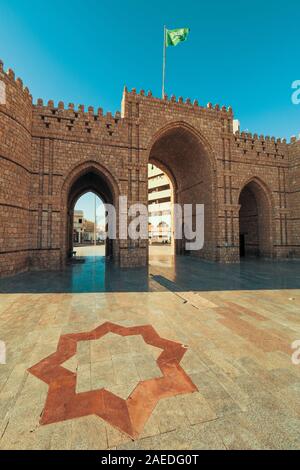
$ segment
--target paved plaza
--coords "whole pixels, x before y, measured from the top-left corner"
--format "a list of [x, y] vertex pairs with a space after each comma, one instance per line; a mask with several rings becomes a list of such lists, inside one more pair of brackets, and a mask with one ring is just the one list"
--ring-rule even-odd
[[7, 346], [7, 363], [0, 366], [0, 449], [295, 449], [300, 447], [300, 366], [292, 363], [292, 342], [300, 338], [300, 262], [245, 261], [239, 265], [220, 265], [188, 258], [172, 258], [169, 248], [151, 247], [149, 268], [125, 270], [115, 267], [98, 256], [102, 247], [78, 249], [77, 259], [62, 272], [23, 273], [0, 281], [0, 338]]

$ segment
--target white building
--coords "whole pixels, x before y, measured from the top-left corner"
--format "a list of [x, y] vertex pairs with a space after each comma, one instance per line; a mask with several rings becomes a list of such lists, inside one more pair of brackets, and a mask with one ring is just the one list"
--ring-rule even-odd
[[172, 233], [171, 197], [171, 184], [168, 178], [160, 169], [150, 163], [148, 166], [148, 200], [149, 222], [149, 243], [171, 243]]
[[80, 244], [86, 242], [90, 243], [94, 242], [94, 222], [88, 220], [84, 218], [84, 212], [81, 210], [74, 210], [73, 223], [73, 242]]
[[83, 237], [84, 217], [84, 212], [81, 210], [74, 210], [73, 221], [73, 241], [76, 243], [80, 243], [83, 241]]

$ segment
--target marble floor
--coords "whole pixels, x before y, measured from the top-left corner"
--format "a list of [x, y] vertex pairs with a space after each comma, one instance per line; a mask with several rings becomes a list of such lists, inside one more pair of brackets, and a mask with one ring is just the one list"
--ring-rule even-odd
[[118, 271], [93, 253], [82, 263], [75, 263], [62, 273], [25, 273], [0, 282], [0, 339], [6, 344], [6, 364], [0, 364], [0, 449], [296, 449], [300, 447], [300, 366], [292, 362], [292, 343], [300, 338], [300, 263], [245, 262], [238, 266], [222, 266], [191, 259], [175, 259], [160, 252], [154, 253], [148, 270]]
[[300, 289], [300, 260], [278, 261], [247, 259], [238, 264], [223, 265], [218, 263], [203, 260], [190, 256], [181, 256], [175, 257], [170, 255], [171, 249], [167, 246], [151, 246], [149, 256], [149, 266], [144, 268], [121, 269], [102, 255], [104, 246], [76, 248], [76, 258], [62, 271], [27, 272], [11, 277], [0, 279], [0, 293], [67, 293], [110, 292], [197, 291], [257, 290], [292, 289]]

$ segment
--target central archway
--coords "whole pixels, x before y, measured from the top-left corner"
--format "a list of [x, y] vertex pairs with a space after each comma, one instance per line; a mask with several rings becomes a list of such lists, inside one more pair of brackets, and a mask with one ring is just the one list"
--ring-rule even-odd
[[[153, 140], [149, 154], [149, 163], [152, 163], [165, 172], [172, 183], [174, 193], [173, 202], [182, 206], [185, 204], [193, 204], [192, 222], [195, 228], [196, 210], [196, 204], [204, 204], [204, 247], [200, 250], [192, 251], [189, 253], [208, 259], [217, 260], [216, 245], [216, 226], [214, 193], [216, 195], [214, 176], [215, 162], [210, 147], [204, 138], [200, 135], [190, 126], [185, 123], [174, 123], [159, 131]], [[177, 240], [175, 244], [175, 254], [183, 254], [187, 253], [185, 246], [184, 236], [182, 240]]]
[[[93, 162], [88, 162], [74, 169], [66, 180], [64, 184], [62, 196], [63, 202], [65, 209], [65, 215], [62, 220], [63, 227], [62, 230], [63, 237], [62, 244], [62, 266], [71, 255], [73, 251], [73, 228], [74, 208], [77, 200], [84, 194], [88, 192], [93, 192], [102, 200], [104, 204], [112, 204], [118, 211], [118, 197], [119, 193], [117, 184], [109, 172], [98, 164]], [[113, 240], [106, 238], [105, 255], [111, 259], [118, 262], [119, 258], [119, 247], [117, 239]]]

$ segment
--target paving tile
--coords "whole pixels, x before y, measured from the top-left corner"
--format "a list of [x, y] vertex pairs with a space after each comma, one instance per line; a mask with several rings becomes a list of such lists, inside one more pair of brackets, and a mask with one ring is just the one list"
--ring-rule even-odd
[[176, 397], [178, 408], [182, 409], [189, 423], [193, 425], [210, 421], [217, 419], [217, 415], [214, 411], [210, 406], [208, 401], [202, 396], [201, 392], [194, 392], [196, 393]]
[[[143, 292], [64, 294], [1, 294], [0, 311], [0, 332], [8, 347], [8, 363], [0, 367], [0, 449], [114, 449], [296, 449], [300, 447], [300, 368], [291, 363], [291, 340], [300, 339], [300, 295], [298, 290], [283, 290], [194, 292], [182, 289], [177, 292], [159, 289], [154, 292]], [[164, 398], [152, 406], [150, 392], [144, 395], [143, 407], [152, 409], [134, 441], [129, 435], [94, 414], [45, 425], [40, 423], [48, 391], [48, 384], [28, 373], [27, 369], [55, 352], [61, 335], [91, 331], [106, 321], [129, 327], [152, 325], [159, 334], [188, 347], [180, 363], [185, 373], [197, 387], [199, 391]], [[61, 365], [71, 374], [77, 374], [76, 392], [85, 394], [105, 387], [117, 396], [127, 400], [141, 381], [162, 377], [162, 372], [156, 362], [163, 349], [147, 345], [141, 336], [124, 336], [110, 332], [101, 340], [79, 341], [76, 354]]]
[[71, 441], [70, 445], [72, 449], [77, 450], [103, 450], [107, 449], [108, 444], [106, 431], [106, 427], [104, 422], [95, 416], [90, 416], [86, 417], [72, 420], [71, 427], [72, 425], [71, 437]]
[[78, 369], [76, 387], [76, 393], [80, 393], [85, 392], [91, 390], [91, 367], [90, 363], [86, 363], [88, 364], [79, 364]]
[[67, 450], [72, 448], [72, 420], [67, 420], [69, 421], [65, 421], [58, 423], [48, 425], [49, 427], [53, 427], [54, 431], [51, 436], [50, 445], [50, 450]]
[[112, 355], [112, 360], [113, 368], [117, 384], [125, 384], [128, 382], [139, 381], [139, 375], [136, 368], [132, 355], [127, 353], [127, 354]]
[[111, 392], [120, 397], [126, 400], [129, 396], [134, 390], [137, 386], [138, 382], [136, 381], [129, 381], [120, 385], [112, 381], [107, 381], [104, 387]]
[[118, 450], [136, 450], [140, 449], [147, 450], [167, 450], [171, 449], [178, 450], [212, 450], [210, 449], [219, 450], [227, 450], [219, 434], [211, 427], [211, 423], [204, 423], [204, 424], [193, 426], [185, 426], [176, 430], [148, 438], [143, 439], [125, 444], [116, 445]]
[[90, 352], [91, 356], [90, 357], [91, 363], [93, 363], [101, 361], [106, 361], [111, 359], [111, 355], [109, 351], [109, 349], [105, 343], [105, 338], [100, 338], [102, 339], [95, 340], [90, 342]]
[[116, 383], [114, 371], [112, 361], [111, 359], [99, 362], [95, 362], [91, 363], [91, 389], [95, 390], [104, 387], [110, 390], [112, 385], [116, 385]]
[[171, 431], [178, 428], [186, 423], [186, 416], [182, 406], [181, 407], [175, 396], [161, 400], [157, 405], [153, 413], [154, 416], [159, 428], [160, 433], [165, 433]]
[[85, 364], [89, 364], [91, 361], [91, 342], [89, 341], [79, 341], [77, 344], [77, 353], [78, 363], [81, 365]]
[[216, 420], [212, 423], [212, 427], [215, 431], [221, 437], [225, 447], [229, 450], [267, 450], [271, 448], [271, 447], [262, 442], [256, 432], [252, 430], [247, 427], [247, 422], [241, 418], [241, 414], [239, 413], [237, 414], [233, 414], [228, 417], [222, 418]]
[[146, 380], [157, 377], [161, 377], [162, 373], [156, 361], [151, 354], [137, 354], [133, 356], [133, 361], [137, 371], [140, 380]]

